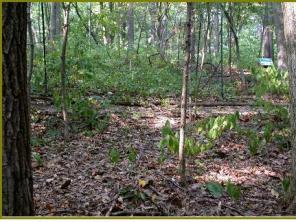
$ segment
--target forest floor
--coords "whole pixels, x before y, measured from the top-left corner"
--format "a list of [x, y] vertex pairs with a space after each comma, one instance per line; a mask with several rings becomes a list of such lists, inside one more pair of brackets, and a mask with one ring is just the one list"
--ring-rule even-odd
[[[286, 215], [281, 190], [282, 180], [290, 169], [290, 150], [280, 150], [274, 145], [267, 146], [265, 152], [254, 156], [249, 154], [245, 138], [234, 132], [227, 132], [217, 141], [214, 148], [196, 156], [188, 158], [187, 164], [188, 170], [187, 187], [182, 187], [178, 181], [177, 167], [178, 157], [170, 153], [163, 163], [159, 162], [160, 151], [161, 129], [168, 119], [175, 130], [179, 127], [179, 106], [173, 103], [164, 106], [151, 104], [144, 106], [110, 106], [108, 110], [111, 114], [110, 122], [108, 127], [103, 133], [94, 133], [87, 136], [82, 133], [73, 134], [68, 142], [64, 142], [62, 137], [55, 137], [44, 144], [33, 146], [33, 151], [39, 153], [42, 158], [42, 164], [38, 164], [33, 159], [34, 193], [36, 215], [49, 216], [131, 216], [239, 216]], [[251, 125], [255, 123], [251, 119], [259, 112], [255, 107], [247, 106], [222, 106], [218, 107], [198, 107], [196, 119], [239, 111], [241, 115], [240, 125]], [[32, 108], [37, 111], [38, 120], [32, 123], [32, 136], [42, 138], [49, 129], [44, 125], [56, 112], [53, 105], [43, 100], [32, 100]], [[207, 181], [215, 181], [225, 184], [229, 180], [241, 186], [242, 194], [238, 200], [232, 200], [225, 191], [221, 198], [213, 198], [204, 186]], [[111, 163], [108, 154], [109, 150], [116, 147], [120, 150], [120, 161], [115, 165]], [[138, 152], [137, 160], [132, 166], [129, 162], [127, 156], [130, 147], [134, 147]], [[55, 130], [62, 130], [57, 125]]]

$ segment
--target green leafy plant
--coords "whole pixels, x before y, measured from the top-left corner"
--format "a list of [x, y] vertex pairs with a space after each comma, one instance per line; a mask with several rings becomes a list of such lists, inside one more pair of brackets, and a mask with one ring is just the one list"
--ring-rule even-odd
[[120, 153], [118, 148], [113, 148], [109, 151], [109, 155], [110, 161], [111, 161], [113, 165], [115, 165], [119, 162], [120, 158]]
[[223, 194], [224, 190], [222, 185], [216, 182], [208, 182], [207, 184], [206, 182], [206, 187], [207, 189], [214, 198], [220, 198]]
[[33, 152], [33, 156], [36, 161], [38, 165], [39, 166], [43, 166], [43, 161], [42, 157], [39, 153], [35, 152]]
[[226, 190], [228, 194], [231, 198], [235, 200], [239, 199], [241, 195], [241, 191], [240, 187], [235, 185], [229, 180], [228, 181], [226, 185]]
[[249, 129], [248, 131], [247, 129], [248, 145], [249, 145], [248, 148], [250, 152], [251, 155], [255, 155], [259, 152], [258, 151], [260, 144], [260, 139], [258, 135], [257, 135], [255, 131]]
[[218, 139], [226, 130], [230, 130], [236, 128], [238, 119], [239, 119], [239, 113], [237, 112], [233, 114], [225, 116], [211, 117], [204, 120], [197, 124], [197, 132], [201, 134], [204, 134], [208, 139], [212, 141]]
[[136, 162], [137, 157], [138, 153], [135, 147], [130, 147], [128, 151], [128, 158], [129, 162], [133, 164], [134, 163]]
[[282, 185], [284, 192], [288, 192], [290, 185], [290, 177], [285, 177], [282, 181]]

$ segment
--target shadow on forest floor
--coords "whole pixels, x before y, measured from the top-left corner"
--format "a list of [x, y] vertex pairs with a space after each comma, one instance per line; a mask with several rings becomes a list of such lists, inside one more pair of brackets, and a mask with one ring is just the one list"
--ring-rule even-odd
[[[179, 185], [176, 171], [177, 157], [171, 154], [161, 165], [158, 160], [160, 153], [158, 144], [161, 139], [160, 129], [168, 119], [176, 129], [179, 125], [179, 109], [176, 105], [160, 106], [151, 105], [146, 107], [139, 107], [117, 106], [111, 109], [110, 125], [105, 132], [88, 136], [80, 134], [73, 135], [70, 141], [66, 143], [60, 138], [49, 141], [45, 146], [33, 146], [33, 151], [40, 153], [43, 161], [43, 167], [34, 166], [34, 195], [36, 214], [45, 216], [78, 215], [90, 216], [121, 215], [126, 216], [130, 215], [149, 216], [157, 215], [180, 216], [186, 215], [197, 216], [233, 216], [286, 215], [281, 201], [281, 182], [290, 167], [290, 151], [280, 150], [275, 146], [266, 147], [267, 152], [256, 156], [249, 156], [245, 138], [239, 136], [233, 132], [226, 133], [217, 142], [214, 148], [196, 156], [188, 158], [188, 184], [185, 189]], [[233, 200], [224, 192], [223, 196], [215, 200], [205, 188], [205, 181], [216, 181], [224, 184], [229, 180], [241, 186], [242, 193], [240, 199]], [[198, 110], [198, 117], [202, 118], [208, 115], [216, 115], [227, 112], [233, 112], [237, 110], [250, 117], [250, 121], [246, 122], [241, 121], [240, 124], [251, 124], [252, 116], [256, 114], [256, 109], [249, 107], [226, 107], [203, 107]], [[41, 137], [44, 130], [44, 119], [32, 125], [32, 136]], [[108, 154], [111, 148], [118, 148], [120, 152], [120, 160], [115, 166], [111, 163]], [[131, 165], [128, 160], [128, 150], [132, 147], [136, 148], [138, 155], [135, 165]], [[42, 108], [34, 103], [33, 107], [37, 110]], [[70, 184], [64, 185], [66, 180], [71, 180]], [[148, 184], [139, 184], [139, 180], [143, 182]], [[60, 189], [63, 184], [66, 189]], [[50, 108], [45, 105], [44, 109]]]

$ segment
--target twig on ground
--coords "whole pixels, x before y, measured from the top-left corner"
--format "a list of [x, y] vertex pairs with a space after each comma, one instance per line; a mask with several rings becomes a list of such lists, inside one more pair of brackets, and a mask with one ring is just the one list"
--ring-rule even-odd
[[116, 204], [117, 200], [119, 196], [119, 194], [116, 194], [112, 201], [112, 203], [108, 211], [105, 216], [110, 216], [111, 213]]
[[111, 216], [165, 216], [160, 212], [151, 212], [135, 211], [119, 211], [117, 212], [113, 212]]

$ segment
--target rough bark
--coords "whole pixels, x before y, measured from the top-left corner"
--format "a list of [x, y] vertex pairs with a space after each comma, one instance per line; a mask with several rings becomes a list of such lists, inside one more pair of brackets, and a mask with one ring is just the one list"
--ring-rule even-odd
[[52, 4], [51, 2], [51, 12], [50, 23], [50, 27], [49, 40], [54, 41], [58, 40], [61, 35], [61, 3], [57, 2], [53, 2]]
[[69, 128], [68, 117], [66, 101], [67, 92], [66, 91], [66, 52], [68, 36], [69, 26], [69, 19], [70, 7], [70, 3], [67, 4], [69, 5], [64, 6], [64, 17], [63, 36], [63, 40], [61, 56], [61, 89], [62, 107], [62, 111], [64, 123], [64, 139], [67, 140], [69, 136]]
[[284, 22], [284, 33], [286, 41], [287, 59], [289, 78], [290, 103], [290, 109], [291, 131], [292, 157], [292, 168], [290, 188], [291, 205], [290, 205], [289, 209], [292, 213], [296, 213], [296, 34], [295, 30], [296, 24], [296, 3], [282, 3], [283, 8]]
[[3, 215], [8, 216], [34, 215], [33, 198], [33, 184], [31, 164], [30, 132], [30, 128], [28, 104], [27, 81], [26, 42], [27, 35], [25, 35], [27, 26], [27, 3], [3, 3], [2, 8], [2, 52], [3, 96], [2, 100], [3, 106], [3, 121], [2, 130], [3, 134], [2, 167], [2, 199]]
[[188, 83], [189, 70], [190, 60], [190, 49], [192, 33], [192, 18], [193, 4], [194, 3], [191, 2], [187, 3], [187, 14], [186, 33], [185, 54], [185, 62], [183, 76], [182, 92], [181, 101], [181, 122], [180, 131], [179, 152], [179, 171], [181, 179], [181, 180], [184, 184], [185, 181], [185, 169], [186, 171], [185, 162], [185, 136], [186, 114], [187, 105]]
[[282, 4], [273, 2], [272, 4], [273, 12], [273, 22], [275, 26], [275, 30], [277, 47], [278, 51], [277, 58], [277, 66], [280, 71], [287, 71], [286, 56], [286, 52], [284, 43], [285, 43], [284, 29], [283, 24], [283, 14], [281, 9], [281, 5]]

